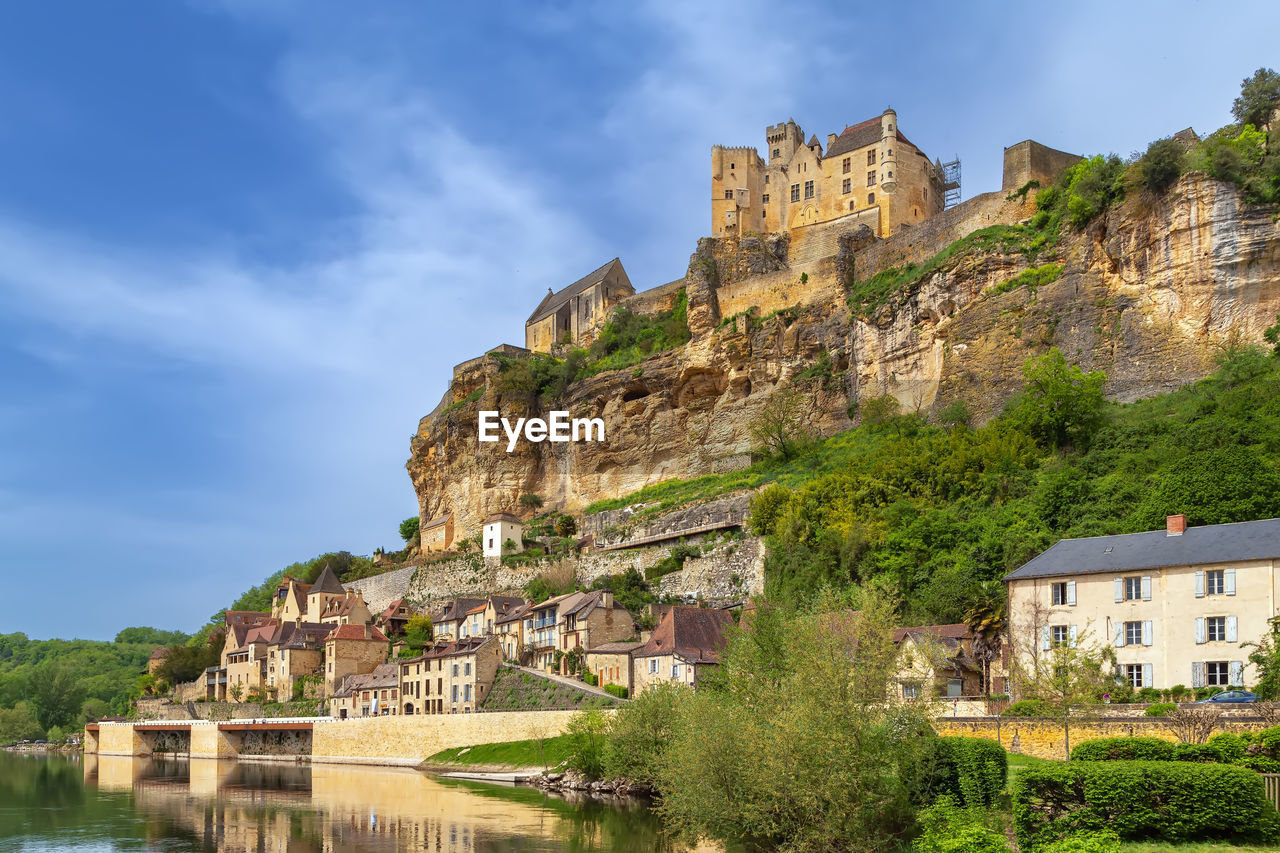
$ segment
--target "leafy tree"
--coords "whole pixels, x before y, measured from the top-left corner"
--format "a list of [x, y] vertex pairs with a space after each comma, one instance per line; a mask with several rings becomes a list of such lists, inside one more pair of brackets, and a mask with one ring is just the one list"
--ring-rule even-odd
[[1253, 689], [1261, 698], [1280, 701], [1280, 620], [1272, 620], [1269, 632], [1259, 639], [1258, 643], [1244, 643], [1244, 647], [1251, 648], [1249, 659], [1255, 666], [1259, 676], [1258, 680]]
[[658, 785], [668, 748], [674, 739], [677, 722], [686, 703], [692, 694], [686, 686], [672, 682], [664, 682], [642, 692], [613, 715], [608, 722], [608, 737], [603, 756], [602, 768], [605, 778], [624, 778], [649, 787]]
[[1280, 104], [1280, 74], [1270, 68], [1258, 68], [1251, 77], [1245, 78], [1242, 82], [1240, 95], [1233, 102], [1232, 115], [1239, 123], [1260, 126], [1268, 123], [1273, 112]]
[[541, 496], [533, 493], [527, 493], [520, 495], [519, 504], [523, 507], [536, 510], [542, 507], [544, 502]]
[[157, 677], [171, 684], [175, 684], [192, 681], [211, 666], [215, 666], [219, 663], [223, 634], [213, 634], [203, 646], [180, 645], [168, 647], [162, 661], [156, 671]]
[[555, 525], [556, 534], [562, 537], [568, 537], [574, 535], [577, 531], [577, 525], [573, 516], [567, 515], [561, 515], [556, 518]]
[[1171, 137], [1153, 141], [1139, 162], [1138, 167], [1141, 182], [1144, 187], [1157, 195], [1163, 193], [1176, 182], [1182, 171], [1182, 163], [1185, 152], [1182, 145]]
[[1265, 329], [1263, 334], [1264, 338], [1273, 348], [1272, 353], [1275, 357], [1280, 358], [1280, 315], [1276, 315], [1277, 323]]
[[593, 583], [592, 588], [612, 591], [616, 603], [638, 618], [646, 605], [656, 600], [642, 574], [634, 567], [630, 567], [623, 573], [599, 577]]
[[399, 533], [403, 541], [407, 543], [413, 543], [418, 539], [420, 521], [419, 517], [416, 515], [402, 521], [399, 527]]
[[1096, 155], [1081, 161], [1064, 172], [1066, 221], [1074, 228], [1081, 229], [1123, 196], [1124, 165], [1114, 154], [1107, 157]]
[[1054, 347], [1046, 355], [1028, 360], [1023, 366], [1026, 389], [1012, 401], [1007, 416], [1008, 422], [1052, 449], [1085, 445], [1101, 423], [1105, 399], [1102, 391], [1106, 376], [1100, 371], [1085, 374], [1078, 366], [1068, 364], [1061, 351]]
[[11, 708], [0, 708], [0, 744], [12, 743], [23, 740], [37, 740], [44, 736], [45, 730], [39, 723], [26, 702], [21, 702]]
[[875, 427], [885, 426], [900, 415], [900, 404], [898, 400], [890, 395], [867, 397], [859, 402], [859, 407], [863, 423]]
[[1230, 446], [1188, 454], [1168, 464], [1157, 473], [1135, 513], [1139, 526], [1148, 529], [1159, 527], [1168, 515], [1185, 513], [1192, 525], [1228, 523], [1280, 516], [1280, 471], [1252, 447]]
[[179, 631], [167, 631], [149, 627], [132, 627], [121, 630], [114, 639], [114, 643], [129, 643], [144, 644], [154, 646], [164, 646], [185, 643], [190, 639], [190, 635]]
[[771, 483], [752, 498], [750, 503], [749, 526], [752, 533], [758, 536], [767, 535], [774, 533], [777, 520], [784, 510], [791, 496], [791, 491], [779, 483]]
[[70, 667], [55, 661], [47, 661], [37, 667], [29, 678], [29, 690], [31, 701], [31, 710], [40, 726], [45, 729], [73, 722], [79, 713], [84, 699], [84, 688], [76, 674]]
[[748, 432], [753, 440], [771, 454], [784, 461], [796, 458], [811, 446], [813, 436], [811, 427], [812, 401], [805, 395], [790, 387], [779, 387], [768, 399], [748, 423]]
[[101, 699], [93, 698], [86, 699], [81, 708], [81, 717], [87, 722], [96, 721], [110, 715], [111, 711], [110, 706]]
[[414, 613], [409, 619], [404, 630], [403, 638], [407, 648], [417, 651], [422, 649], [433, 640], [433, 626], [429, 617], [420, 613]]
[[968, 403], [962, 399], [956, 399], [937, 413], [937, 420], [940, 425], [950, 429], [969, 427], [973, 419], [972, 411]]

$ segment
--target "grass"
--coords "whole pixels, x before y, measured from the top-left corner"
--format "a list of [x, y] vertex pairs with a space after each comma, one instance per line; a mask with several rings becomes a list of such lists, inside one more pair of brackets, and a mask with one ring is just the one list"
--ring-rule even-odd
[[482, 702], [482, 707], [486, 711], [565, 710], [611, 707], [620, 704], [617, 700], [548, 679], [538, 677], [513, 668], [504, 666], [499, 668], [492, 687]]
[[1197, 842], [1175, 843], [1164, 841], [1143, 841], [1139, 842], [1123, 842], [1120, 847], [1122, 853], [1275, 853], [1276, 848], [1272, 846], [1251, 845], [1247, 844], [1239, 845], [1226, 842]]
[[569, 744], [567, 734], [540, 740], [535, 739], [485, 744], [443, 750], [429, 757], [427, 763], [472, 766], [495, 765], [518, 767], [555, 767], [563, 763], [569, 755]]

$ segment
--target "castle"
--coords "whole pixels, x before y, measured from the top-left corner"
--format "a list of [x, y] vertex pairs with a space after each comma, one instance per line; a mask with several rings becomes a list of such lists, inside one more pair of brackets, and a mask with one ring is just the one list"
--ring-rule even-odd
[[931, 160], [900, 132], [896, 111], [887, 108], [881, 115], [847, 127], [839, 134], [828, 134], [826, 152], [815, 135], [805, 144], [803, 129], [792, 120], [765, 129], [769, 155], [767, 163], [753, 146], [713, 146], [711, 155], [712, 235], [720, 237], [730, 233], [772, 233], [847, 217], [850, 227], [866, 224], [877, 237], [887, 238], [904, 224], [918, 223], [944, 210], [947, 189], [942, 163]]

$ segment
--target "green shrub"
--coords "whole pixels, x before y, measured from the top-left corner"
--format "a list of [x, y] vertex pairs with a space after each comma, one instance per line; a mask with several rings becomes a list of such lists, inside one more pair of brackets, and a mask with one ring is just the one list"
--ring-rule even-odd
[[777, 520], [783, 512], [791, 495], [791, 490], [778, 483], [772, 483], [754, 496], [750, 501], [749, 525], [751, 532], [759, 536], [773, 534]]
[[1164, 138], [1151, 143], [1138, 164], [1138, 172], [1141, 183], [1148, 190], [1156, 194], [1163, 194], [1181, 175], [1184, 156], [1183, 146], [1177, 141], [1170, 138]]
[[1051, 710], [1047, 703], [1042, 700], [1034, 699], [1025, 699], [1011, 704], [1001, 712], [1001, 716], [1018, 717], [1030, 717], [1051, 715]]
[[1041, 847], [1036, 853], [1118, 853], [1121, 849], [1121, 843], [1119, 838], [1115, 833], [1108, 831], [1093, 833], [1082, 833], [1069, 836]]
[[1210, 736], [1206, 745], [1216, 750], [1219, 756], [1219, 761], [1223, 763], [1234, 763], [1245, 756], [1247, 744], [1241, 736], [1230, 732], [1221, 732]]
[[922, 811], [919, 817], [921, 833], [913, 845], [914, 853], [1009, 853], [1009, 847], [1003, 834], [984, 825], [981, 810], [960, 808], [951, 796], [944, 795], [932, 806]]
[[1262, 779], [1250, 770], [1222, 765], [1153, 761], [1068, 762], [1035, 764], [1023, 770], [1013, 788], [1012, 801], [1016, 829], [1022, 849], [1035, 849], [1076, 833], [1112, 830], [1123, 840], [1159, 839], [1169, 841], [1186, 841], [1219, 838], [1244, 838], [1264, 831], [1264, 797]]
[[602, 687], [607, 692], [616, 697], [624, 699], [628, 698], [628, 688], [615, 684], [607, 684]]
[[588, 671], [583, 671], [581, 675], [583, 682], [591, 686], [598, 686], [598, 677]]
[[990, 806], [1005, 788], [1007, 777], [1007, 753], [998, 743], [981, 738], [959, 737], [939, 737], [935, 743], [933, 777], [927, 782], [931, 796], [941, 795], [954, 797], [968, 807]]
[[600, 779], [604, 772], [604, 754], [607, 747], [609, 722], [599, 710], [588, 710], [577, 714], [573, 717], [566, 728], [565, 734], [569, 752], [566, 766], [591, 779]]
[[1148, 737], [1114, 737], [1097, 739], [1081, 742], [1071, 752], [1071, 761], [1178, 761], [1177, 744], [1156, 738]]
[[1175, 752], [1176, 760], [1187, 762], [1221, 763], [1219, 750], [1206, 744], [1184, 743], [1175, 744]]
[[1145, 712], [1145, 716], [1150, 717], [1164, 717], [1178, 708], [1177, 703], [1165, 702], [1163, 703], [1156, 703], [1149, 706]]

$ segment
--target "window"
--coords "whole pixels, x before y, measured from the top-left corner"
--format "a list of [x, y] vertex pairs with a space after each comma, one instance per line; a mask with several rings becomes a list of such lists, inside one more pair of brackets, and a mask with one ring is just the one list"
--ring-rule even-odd
[[769, 185], [770, 181], [770, 177], [767, 173], [764, 177], [764, 183]]
[[1128, 601], [1135, 600], [1141, 600], [1141, 578], [1137, 577], [1129, 577], [1124, 579], [1124, 600]]
[[928, 192], [927, 188], [924, 188], [922, 192], [923, 192], [923, 199], [926, 203], [928, 199]]
[[1052, 584], [1052, 606], [1065, 606], [1067, 603], [1067, 584], [1063, 582]]
[[680, 675], [680, 668], [679, 664], [673, 664], [671, 670], [671, 677], [674, 679], [678, 679]]
[[1227, 661], [1205, 662], [1206, 676], [1206, 682], [1208, 686], [1229, 686], [1229, 665]]
[[458, 686], [453, 684], [452, 689], [452, 702], [458, 702]]
[[876, 182], [876, 174], [873, 170], [867, 173], [867, 180], [866, 185], [870, 187], [871, 186], [875, 186]]
[[492, 549], [494, 545], [494, 541], [491, 537], [488, 541], [488, 546], [491, 550]]
[[893, 174], [892, 170], [888, 170], [887, 174], [888, 178], [893, 178]]
[[651, 658], [649, 662], [649, 673], [656, 674], [658, 670], [658, 662], [656, 658]]
[[1207, 637], [1208, 641], [1213, 642], [1220, 642], [1226, 640], [1226, 617], [1209, 617], [1206, 619]]
[[452, 676], [457, 677], [459, 673], [459, 669], [456, 663], [452, 665]]
[[918, 699], [920, 695], [920, 686], [917, 684], [908, 684], [902, 686], [903, 699]]
[[1125, 640], [1126, 645], [1141, 645], [1143, 641], [1141, 621], [1128, 621], [1124, 622]]
[[780, 156], [780, 149], [776, 148], [775, 147], [772, 151], [772, 155], [771, 156], [775, 158]]
[[733, 189], [726, 189], [724, 192], [724, 198], [727, 200], [733, 200]]
[[846, 194], [850, 193], [852, 188], [851, 183], [851, 179], [845, 178], [842, 182], [842, 193]]
[[732, 162], [731, 161], [730, 167], [731, 171], [735, 169], [736, 168], [736, 164]]
[[888, 158], [893, 156], [893, 151], [892, 149], [888, 149], [887, 154]]
[[850, 202], [849, 200], [848, 206], [849, 210], [854, 210], [856, 206], [856, 202], [851, 200]]
[[867, 152], [867, 166], [874, 166], [876, 163], [876, 150], [872, 149]]
[[464, 701], [471, 701], [472, 695], [472, 685], [469, 683], [464, 686]]
[[464, 665], [464, 675], [471, 675], [471, 663], [467, 661]]
[[1132, 688], [1139, 689], [1148, 685], [1144, 684], [1143, 667], [1141, 664], [1129, 664], [1124, 666], [1124, 675], [1125, 679]]
[[762, 195], [762, 204], [768, 204], [770, 200], [770, 194], [766, 193]]
[[1224, 570], [1213, 570], [1205, 572], [1206, 588], [1207, 595], [1222, 595], [1225, 591], [1225, 574]]
[[804, 199], [810, 199], [814, 197], [814, 181], [810, 180], [805, 182], [804, 187]]
[[1068, 626], [1062, 625], [1051, 627], [1051, 646], [1058, 647], [1067, 645], [1069, 636], [1068, 630]]
[[847, 157], [842, 159], [842, 172], [846, 174], [851, 173], [851, 167], [852, 157]]
[[867, 202], [869, 206], [875, 203], [875, 193], [869, 193], [868, 196], [868, 200]]
[[790, 200], [793, 202], [798, 202], [800, 199], [800, 184], [791, 184], [791, 195]]

